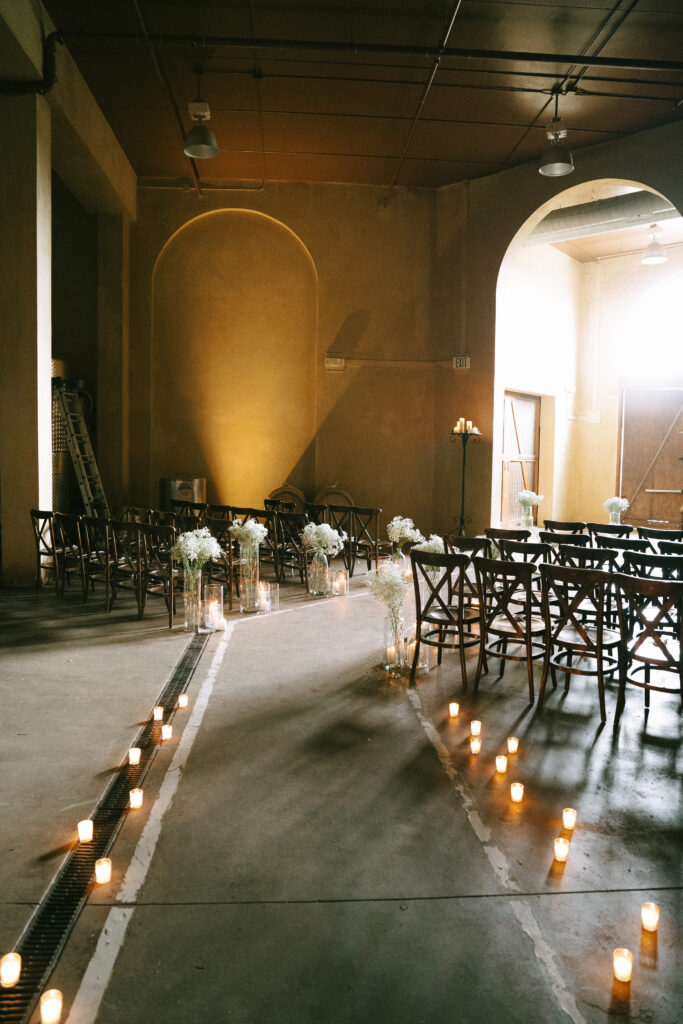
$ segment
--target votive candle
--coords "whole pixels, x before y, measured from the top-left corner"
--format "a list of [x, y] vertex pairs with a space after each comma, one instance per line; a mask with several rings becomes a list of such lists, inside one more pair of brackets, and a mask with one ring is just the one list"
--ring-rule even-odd
[[554, 853], [555, 859], [559, 862], [566, 862], [569, 850], [569, 842], [566, 838], [558, 837], [554, 841]]
[[0, 985], [4, 988], [11, 988], [18, 982], [21, 974], [21, 970], [22, 960], [21, 955], [15, 952], [11, 952], [4, 955], [0, 960]]
[[481, 721], [477, 720], [472, 720], [470, 724], [471, 736], [481, 736]]
[[563, 808], [563, 827], [569, 830], [573, 830], [576, 824], [577, 816], [577, 811], [573, 808]]
[[128, 756], [129, 764], [133, 766], [139, 765], [141, 756], [141, 748], [137, 747], [133, 747], [129, 749]]
[[496, 767], [496, 771], [501, 774], [507, 772], [508, 759], [506, 755], [497, 755], [495, 761]]
[[163, 721], [164, 708], [161, 706], [155, 706], [153, 710], [153, 717], [154, 721]]
[[95, 863], [95, 871], [96, 883], [101, 884], [108, 883], [111, 879], [112, 862], [110, 858], [99, 858]]
[[613, 963], [614, 975], [617, 980], [624, 982], [630, 982], [632, 974], [633, 960], [633, 954], [628, 948], [616, 948], [613, 953]]
[[479, 754], [481, 749], [481, 740], [479, 736], [472, 736], [470, 740], [470, 749], [472, 754]]
[[40, 1000], [40, 1016], [41, 1024], [58, 1024], [61, 1018], [63, 997], [61, 991], [57, 989], [50, 989], [42, 994]]
[[511, 754], [517, 753], [518, 749], [518, 738], [514, 736], [507, 737], [507, 743], [508, 753]]
[[84, 843], [90, 842], [93, 837], [93, 822], [90, 818], [85, 820], [79, 821], [77, 826], [79, 842]]
[[138, 809], [142, 806], [143, 800], [143, 790], [140, 788], [134, 788], [129, 791], [129, 803], [131, 809]]
[[178, 698], [177, 705], [179, 709], [187, 708], [189, 699], [187, 693], [181, 693]]
[[644, 902], [641, 906], [641, 918], [642, 926], [646, 931], [653, 932], [657, 931], [660, 909], [656, 903], [652, 902]]
[[161, 737], [162, 741], [170, 739], [172, 736], [172, 726], [170, 723], [162, 724], [161, 731]]
[[453, 701], [449, 703], [449, 717], [454, 718], [458, 717], [459, 713], [459, 703]]
[[518, 803], [522, 802], [523, 797], [524, 793], [524, 785], [519, 782], [512, 783], [510, 788], [511, 796], [511, 800]]

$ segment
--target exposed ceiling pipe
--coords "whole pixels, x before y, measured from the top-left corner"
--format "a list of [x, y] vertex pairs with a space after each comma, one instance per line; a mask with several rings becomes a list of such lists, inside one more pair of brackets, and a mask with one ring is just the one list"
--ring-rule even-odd
[[439, 48], [440, 55], [435, 58], [429, 75], [424, 87], [415, 113], [395, 172], [390, 187], [396, 186], [399, 177], [427, 99], [441, 62], [441, 56], [446, 46], [462, 2], [462, 0], [456, 0]]
[[588, 237], [639, 226], [648, 226], [651, 222], [680, 217], [678, 210], [670, 202], [656, 194], [645, 190], [551, 211], [532, 231], [525, 240], [525, 245], [551, 244], [572, 239]]
[[[285, 51], [352, 53], [356, 55], [379, 54], [420, 57], [432, 60], [436, 58], [496, 61], [506, 60], [531, 64], [560, 64], [651, 71], [683, 71], [683, 61], [592, 56], [580, 54], [552, 53], [447, 47], [441, 52], [440, 47], [397, 44], [381, 44], [323, 40], [316, 41], [222, 36], [199, 36], [192, 34], [162, 34], [145, 36], [145, 42], [162, 47], [179, 46], [245, 49], [263, 49]], [[95, 40], [129, 42], [139, 46], [140, 36], [128, 33], [71, 32], [65, 38], [76, 40]]]
[[56, 68], [56, 45], [63, 42], [62, 32], [56, 31], [49, 34], [43, 41], [43, 78], [38, 81], [0, 81], [0, 94], [7, 95], [16, 95], [45, 94], [53, 88], [57, 81]]

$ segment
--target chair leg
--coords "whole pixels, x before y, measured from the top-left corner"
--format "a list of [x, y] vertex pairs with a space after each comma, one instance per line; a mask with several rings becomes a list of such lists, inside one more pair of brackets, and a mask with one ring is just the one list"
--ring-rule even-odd
[[414, 684], [417, 665], [419, 660], [420, 644], [420, 634], [419, 623], [416, 633], [416, 639], [415, 650], [410, 672], [409, 681], [411, 686]]
[[570, 684], [571, 674], [571, 668], [572, 664], [573, 652], [570, 650], [567, 657], [567, 670], [565, 673], [565, 685], [564, 690], [565, 694], [568, 693]]
[[489, 670], [484, 667], [486, 663], [486, 652], [485, 647], [486, 635], [484, 630], [480, 634], [480, 638], [479, 651], [473, 689], [473, 692], [476, 697], [478, 689], [479, 681], [483, 670], [487, 672]]
[[599, 702], [601, 718], [603, 725], [606, 721], [606, 715], [604, 691], [604, 684], [602, 664], [602, 657], [600, 656], [598, 660], [597, 671], [597, 678]]
[[526, 645], [528, 682], [529, 692], [529, 698], [530, 704], [534, 704], [534, 682], [533, 671], [532, 642], [531, 637], [528, 637]]
[[462, 685], [464, 690], [467, 690], [467, 674], [464, 638], [462, 627], [459, 630], [459, 648], [461, 669]]
[[[506, 665], [506, 661], [505, 657], [501, 657], [500, 660], [499, 679], [501, 679], [504, 675]], [[507, 652], [507, 639], [502, 640], [502, 652], [504, 656]]]

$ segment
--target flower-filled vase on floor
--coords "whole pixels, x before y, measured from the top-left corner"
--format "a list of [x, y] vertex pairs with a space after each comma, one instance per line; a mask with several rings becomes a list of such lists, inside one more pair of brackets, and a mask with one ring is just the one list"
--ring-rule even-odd
[[239, 585], [240, 613], [255, 613], [259, 611], [259, 547], [255, 545], [240, 545], [240, 564]]
[[183, 593], [184, 605], [184, 630], [190, 632], [197, 632], [200, 624], [201, 604], [201, 579], [202, 575], [201, 570], [193, 571], [184, 570], [184, 589]]
[[316, 550], [308, 568], [308, 593], [312, 596], [327, 596], [330, 590], [329, 583], [329, 569], [327, 557], [321, 550]]
[[332, 558], [342, 550], [346, 537], [346, 533], [337, 531], [327, 524], [308, 523], [305, 527], [301, 535], [303, 545], [307, 553], [312, 552], [311, 560], [307, 564], [307, 588], [309, 595], [317, 597], [327, 596], [330, 592], [328, 557]]
[[390, 671], [400, 671], [405, 662], [404, 653], [404, 626], [403, 617], [390, 614], [385, 618], [384, 632], [383, 668]]

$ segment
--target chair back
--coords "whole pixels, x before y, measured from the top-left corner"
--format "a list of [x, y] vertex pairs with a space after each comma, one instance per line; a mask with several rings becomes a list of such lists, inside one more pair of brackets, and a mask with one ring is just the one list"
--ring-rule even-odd
[[53, 529], [53, 511], [32, 509], [30, 512], [36, 550], [36, 585], [40, 586], [42, 582], [42, 571], [50, 569], [55, 572], [55, 581], [58, 586]]
[[498, 544], [503, 560], [538, 564], [552, 560], [552, 548], [550, 543], [507, 540], [501, 539]]
[[547, 642], [551, 646], [558, 642], [564, 646], [569, 646], [567, 636], [574, 637], [570, 644], [575, 650], [601, 660], [606, 586], [610, 583], [610, 574], [598, 569], [578, 568], [561, 565], [544, 564], [540, 566], [542, 582], [543, 604], [546, 626]]
[[650, 679], [649, 668], [676, 673], [679, 677], [679, 688], [683, 694], [683, 582], [630, 576], [617, 573], [614, 579], [617, 595], [617, 605], [622, 636], [623, 655], [628, 667], [638, 663], [645, 669], [644, 681], [639, 681], [629, 674], [629, 681], [642, 686], [667, 692], [669, 687], [659, 686], [655, 680]]
[[486, 537], [493, 540], [509, 540], [524, 541], [528, 540], [531, 535], [530, 529], [514, 529], [486, 528], [484, 532]]
[[647, 578], [657, 578], [667, 580], [683, 580], [683, 555], [665, 555], [636, 551], [626, 551], [623, 557], [623, 572], [627, 574]]
[[586, 529], [587, 523], [579, 521], [563, 521], [543, 520], [543, 524], [546, 531], [557, 533], [583, 534]]
[[683, 554], [683, 541], [659, 541], [659, 550], [661, 554], [677, 555]]
[[467, 554], [472, 558], [476, 555], [481, 554], [489, 559], [491, 550], [491, 541], [486, 537], [465, 537], [450, 533], [443, 537], [446, 552], [451, 553], [458, 552]]
[[264, 509], [271, 511], [277, 511], [291, 513], [295, 512], [296, 502], [281, 501], [280, 499], [272, 498], [265, 498], [263, 502]]
[[206, 517], [210, 517], [216, 519], [225, 519], [230, 520], [232, 517], [232, 506], [228, 505], [212, 504], [207, 504], [206, 511]]
[[653, 552], [653, 549], [648, 539], [627, 537], [610, 537], [599, 534], [595, 536], [595, 543], [597, 548], [610, 548], [614, 550], [625, 552], [626, 551]]
[[638, 536], [642, 538], [667, 541], [683, 541], [683, 529], [665, 529], [639, 526], [637, 529]]
[[539, 530], [539, 538], [541, 543], [550, 545], [551, 549], [551, 557], [548, 561], [560, 562], [560, 549], [566, 545], [571, 545], [577, 547], [588, 547], [591, 543], [591, 537], [586, 533], [578, 533], [574, 534], [566, 533], [558, 533], [548, 530]]
[[328, 521], [328, 506], [323, 504], [305, 503], [304, 506], [304, 513], [307, 517], [309, 522], [317, 524], [321, 524]]
[[410, 555], [413, 577], [417, 626], [419, 631], [420, 622], [435, 622], [446, 627], [461, 629], [464, 613], [464, 581], [466, 570], [470, 563], [469, 555], [462, 553], [442, 554], [412, 549]]
[[206, 512], [207, 504], [204, 502], [199, 502], [177, 499], [171, 500], [171, 509], [179, 516], [188, 518], [191, 517], [197, 519], [202, 525]]
[[562, 543], [557, 546], [557, 563], [570, 568], [595, 569], [610, 572], [616, 571], [620, 555], [619, 550], [604, 548], [596, 548], [588, 546]]
[[586, 524], [588, 532], [594, 543], [596, 535], [603, 535], [612, 537], [625, 538], [630, 536], [634, 531], [634, 527], [628, 524], [592, 523], [590, 522]]
[[[534, 565], [528, 562], [493, 559], [478, 556], [473, 559], [475, 570], [480, 608], [484, 616], [484, 628], [487, 633], [508, 636], [522, 641], [531, 634], [532, 599], [532, 581], [534, 573]], [[524, 619], [517, 618], [515, 613], [519, 613], [520, 605], [524, 611]]]

